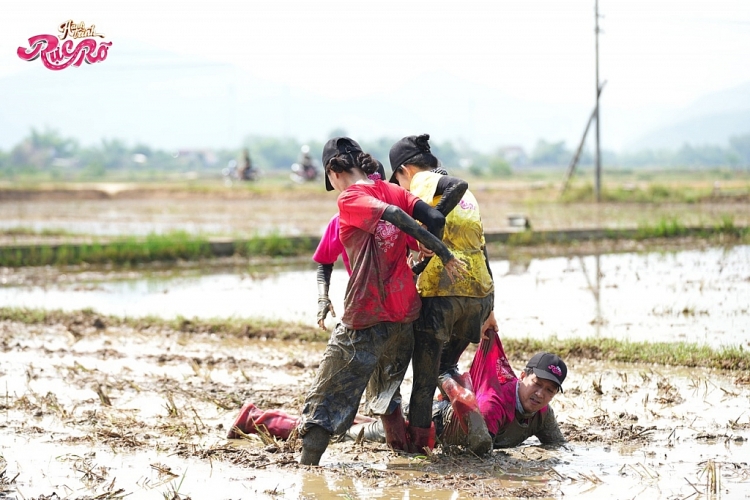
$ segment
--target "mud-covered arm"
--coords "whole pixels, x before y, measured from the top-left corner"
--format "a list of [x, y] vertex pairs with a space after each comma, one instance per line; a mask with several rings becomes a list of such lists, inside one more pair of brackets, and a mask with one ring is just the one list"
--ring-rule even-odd
[[317, 272], [318, 302], [318, 310], [317, 317], [318, 323], [321, 328], [324, 328], [324, 321], [329, 311], [333, 317], [335, 317], [335, 313], [328, 294], [329, 294], [330, 281], [333, 268], [333, 264], [318, 264]]
[[554, 413], [551, 407], [548, 407], [548, 409], [542, 420], [540, 428], [535, 434], [542, 444], [547, 445], [560, 444], [564, 444], [566, 441], [560, 429]]
[[458, 204], [468, 189], [468, 183], [461, 179], [449, 176], [442, 176], [438, 182], [436, 191], [436, 195], [442, 195], [442, 197], [434, 209], [440, 211], [446, 217]]
[[454, 259], [453, 255], [447, 247], [433, 231], [438, 231], [442, 236], [442, 230], [445, 223], [445, 217], [424, 202], [418, 201], [414, 209], [415, 216], [421, 205], [427, 206], [435, 214], [430, 213], [426, 220], [422, 221], [429, 229], [431, 225], [433, 230], [427, 230], [422, 227], [411, 217], [401, 209], [393, 205], [389, 205], [382, 214], [381, 219], [391, 223], [405, 233], [415, 238], [427, 248], [435, 253], [445, 264]]
[[432, 207], [424, 201], [418, 200], [414, 207], [413, 214], [413, 218], [422, 223], [426, 227], [428, 231], [439, 239], [442, 240], [443, 233], [446, 221], [444, 214], [440, 213], [437, 209]]

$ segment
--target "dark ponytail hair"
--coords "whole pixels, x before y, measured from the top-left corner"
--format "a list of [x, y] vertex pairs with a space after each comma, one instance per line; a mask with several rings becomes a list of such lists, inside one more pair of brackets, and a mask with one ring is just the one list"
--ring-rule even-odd
[[431, 148], [429, 142], [430, 134], [422, 134], [414, 138], [414, 143], [419, 152], [402, 163], [407, 164], [414, 165], [422, 169], [431, 170], [437, 169], [439, 165], [439, 161], [431, 152]]
[[325, 167], [326, 171], [332, 171], [337, 173], [346, 172], [351, 172], [355, 167], [361, 169], [368, 176], [378, 171], [379, 163], [368, 153], [361, 152], [355, 157], [353, 153], [340, 153], [330, 159]]
[[325, 171], [332, 171], [338, 173], [345, 172], [350, 172], [355, 165], [355, 160], [354, 156], [350, 153], [340, 153], [331, 158], [325, 166]]
[[363, 152], [358, 155], [357, 159], [359, 163], [359, 167], [364, 171], [367, 176], [371, 175], [377, 172], [380, 166], [379, 162], [368, 153]]

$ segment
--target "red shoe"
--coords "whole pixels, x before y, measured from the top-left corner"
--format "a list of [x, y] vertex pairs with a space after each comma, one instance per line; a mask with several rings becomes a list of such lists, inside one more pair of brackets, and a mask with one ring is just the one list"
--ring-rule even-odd
[[234, 431], [237, 429], [246, 434], [250, 434], [257, 433], [259, 429], [262, 429], [272, 436], [282, 439], [287, 439], [291, 433], [298, 425], [299, 419], [295, 418], [280, 410], [273, 410], [263, 411], [259, 409], [251, 402], [246, 402], [242, 407], [239, 415], [235, 420], [227, 435], [227, 439], [236, 439], [240, 438], [240, 434]]
[[407, 430], [410, 442], [410, 453], [424, 453], [428, 450], [430, 451], [434, 449], [436, 433], [434, 423], [432, 423], [430, 428], [422, 428], [409, 426]]
[[394, 412], [388, 415], [381, 415], [381, 419], [385, 433], [386, 443], [394, 450], [409, 451], [409, 445], [406, 428], [406, 423], [400, 407], [399, 405]]
[[441, 389], [447, 396], [462, 427], [464, 432], [468, 432], [466, 421], [466, 417], [473, 412], [478, 412], [478, 404], [473, 389], [470, 375], [468, 372], [464, 374], [456, 377], [451, 376], [445, 377], [441, 384]]

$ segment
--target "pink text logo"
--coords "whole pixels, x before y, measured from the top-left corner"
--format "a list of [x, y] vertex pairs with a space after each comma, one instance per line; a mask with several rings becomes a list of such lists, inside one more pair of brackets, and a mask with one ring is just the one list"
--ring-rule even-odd
[[[94, 24], [87, 28], [83, 21], [76, 25], [71, 19], [59, 25], [58, 31], [62, 34], [57, 36], [46, 34], [35, 35], [29, 38], [29, 48], [18, 47], [17, 53], [20, 58], [27, 61], [33, 61], [40, 57], [45, 67], [52, 70], [62, 70], [72, 65], [79, 66], [84, 62], [88, 64], [105, 61], [112, 42], [97, 42], [96, 37], [104, 38], [103, 34], [97, 33]], [[82, 39], [76, 43], [76, 39]]]

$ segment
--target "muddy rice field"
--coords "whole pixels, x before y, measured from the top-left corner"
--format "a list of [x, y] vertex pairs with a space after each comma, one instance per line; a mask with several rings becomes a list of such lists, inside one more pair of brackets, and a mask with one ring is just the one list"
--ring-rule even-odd
[[[297, 465], [301, 443], [293, 438], [284, 443], [262, 435], [231, 441], [224, 438], [242, 402], [252, 400], [258, 407], [298, 413], [326, 343], [302, 340], [314, 322], [315, 296], [314, 271], [308, 262], [254, 264], [233, 259], [192, 264], [156, 265], [126, 268], [0, 268], [0, 307], [63, 311], [44, 319], [0, 319], [0, 499], [324, 499], [602, 498], [625, 499], [750, 499], [750, 372], [600, 361], [584, 357], [566, 359], [569, 369], [564, 391], [552, 403], [569, 444], [547, 449], [532, 438], [522, 446], [478, 457], [461, 448], [438, 446], [431, 455], [400, 454], [376, 443], [333, 442], [318, 468]], [[501, 338], [607, 338], [679, 342], [750, 349], [750, 246], [742, 243], [686, 241], [658, 248], [594, 246], [577, 248], [574, 256], [559, 248], [517, 258], [493, 257]], [[57, 227], [53, 213], [84, 225], [83, 233], [123, 234], [165, 221], [223, 220], [219, 209], [193, 217], [173, 205], [131, 227], [118, 226], [117, 205], [65, 200], [40, 205], [0, 203], [2, 214], [16, 213], [17, 226]], [[252, 325], [259, 317], [279, 322], [287, 340], [279, 340], [272, 325], [264, 334], [245, 335], [191, 328], [191, 318], [235, 318]], [[317, 231], [336, 207], [331, 205], [290, 225], [289, 233]], [[341, 302], [346, 279], [341, 270], [334, 272], [332, 299]], [[514, 369], [520, 373], [528, 353], [509, 352]], [[148, 318], [185, 318], [175, 326]], [[474, 353], [471, 347], [461, 360], [467, 370]], [[410, 372], [401, 391], [407, 396], [412, 382]]]

